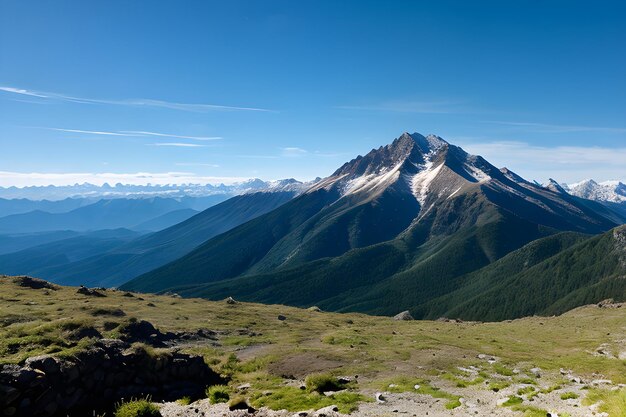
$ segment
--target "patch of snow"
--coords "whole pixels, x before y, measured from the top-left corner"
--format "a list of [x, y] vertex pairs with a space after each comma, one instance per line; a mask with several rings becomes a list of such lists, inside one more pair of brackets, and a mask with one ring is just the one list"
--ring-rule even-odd
[[416, 166], [419, 170], [419, 172], [411, 177], [409, 181], [412, 192], [415, 197], [420, 204], [420, 206], [424, 206], [424, 204], [428, 195], [429, 186], [439, 173], [444, 164], [439, 164], [436, 168], [432, 168], [434, 164], [433, 159], [436, 151], [432, 151], [425, 155], [425, 163]]
[[392, 183], [398, 179], [402, 162], [391, 169], [384, 170], [379, 173], [366, 175], [355, 178], [346, 182], [341, 192], [342, 196], [353, 194], [365, 191], [370, 191], [376, 188], [385, 186]]
[[491, 177], [483, 171], [476, 167], [470, 164], [464, 164], [464, 168], [466, 172], [479, 182], [485, 182], [491, 179]]

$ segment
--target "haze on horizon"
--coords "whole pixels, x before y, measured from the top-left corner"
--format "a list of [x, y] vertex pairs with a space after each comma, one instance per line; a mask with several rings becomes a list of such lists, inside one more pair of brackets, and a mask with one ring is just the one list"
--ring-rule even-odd
[[186, 2], [184, 8], [171, 1], [108, 2], [95, 5], [77, 1], [46, 3], [10, 0], [0, 3], [0, 148], [3, 158], [0, 186], [89, 183], [231, 183], [251, 178], [276, 179], [293, 177], [302, 180], [328, 175], [347, 160], [390, 142], [404, 131], [436, 134], [501, 167], [506, 166], [528, 179], [573, 183], [590, 177], [598, 181], [626, 180], [626, 6], [619, 2], [479, 2], [444, 1], [431, 4], [355, 2]]

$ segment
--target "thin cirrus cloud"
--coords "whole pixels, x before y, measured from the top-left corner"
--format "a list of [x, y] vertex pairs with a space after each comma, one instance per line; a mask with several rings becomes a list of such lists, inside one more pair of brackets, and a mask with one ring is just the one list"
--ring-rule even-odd
[[345, 105], [337, 106], [334, 108], [346, 110], [369, 111], [403, 113], [445, 114], [466, 112], [470, 111], [463, 107], [461, 102], [456, 101], [436, 100], [430, 101], [408, 100], [391, 100], [378, 103], [359, 105]]
[[551, 177], [560, 182], [573, 183], [588, 178], [592, 178], [598, 181], [617, 180], [626, 180], [626, 147], [614, 148], [591, 146], [556, 146], [552, 147], [532, 145], [526, 142], [514, 141], [480, 141], [457, 138], [457, 143], [461, 144], [470, 153], [480, 155], [500, 167], [505, 166], [530, 180], [535, 179], [545, 182]]
[[103, 131], [89, 130], [71, 129], [47, 127], [42, 129], [64, 132], [95, 135], [131, 137], [158, 137], [182, 139], [186, 139], [198, 141], [209, 141], [220, 140], [224, 137], [216, 136], [208, 137], [179, 135], [147, 131]]
[[286, 157], [300, 157], [305, 155], [309, 153], [304, 149], [297, 147], [283, 147], [285, 148], [281, 148], [281, 156]]
[[564, 133], [587, 132], [615, 133], [617, 134], [626, 133], [626, 128], [622, 127], [609, 127], [595, 126], [573, 125], [550, 124], [542, 123], [508, 121], [483, 121], [486, 123], [510, 127], [519, 130], [537, 133]]
[[73, 185], [77, 183], [88, 183], [98, 185], [106, 183], [122, 183], [132, 185], [143, 185], [149, 183], [155, 185], [180, 184], [231, 184], [247, 180], [247, 177], [233, 177], [203, 176], [187, 172], [163, 172], [107, 173], [79, 172], [54, 173], [40, 172], [31, 172], [27, 173], [21, 172], [0, 171], [0, 187], [15, 186], [19, 187], [30, 186], [43, 186], [53, 184], [58, 186], [67, 185]]
[[152, 99], [129, 99], [115, 100], [101, 99], [78, 97], [64, 94], [31, 90], [7, 86], [0, 86], [0, 91], [21, 96], [26, 96], [46, 100], [66, 102], [86, 104], [98, 104], [124, 106], [162, 108], [191, 112], [230, 111], [274, 112], [275, 111], [262, 108], [196, 103], [183, 103]]
[[206, 147], [207, 145], [191, 143], [173, 142], [156, 142], [158, 143], [154, 143], [146, 144], [150, 146], [167, 147], [176, 147], [191, 148]]
[[175, 163], [176, 166], [193, 167], [203, 167], [218, 168], [221, 166], [217, 164], [203, 163], [193, 163], [181, 162], [179, 163]]

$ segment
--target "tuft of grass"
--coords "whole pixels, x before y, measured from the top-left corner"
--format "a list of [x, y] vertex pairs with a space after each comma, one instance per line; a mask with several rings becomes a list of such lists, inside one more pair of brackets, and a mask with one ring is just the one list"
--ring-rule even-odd
[[229, 401], [230, 397], [229, 390], [227, 386], [223, 385], [215, 385], [208, 388], [207, 387], [206, 394], [211, 404], [224, 403]]
[[[512, 410], [522, 412], [524, 417], [544, 417], [548, 415], [547, 410], [521, 404], [515, 405], [511, 407]], [[559, 414], [564, 417], [565, 417], [565, 414]]]
[[180, 405], [185, 406], [191, 404], [192, 401], [190, 397], [188, 395], [177, 400], [176, 403]]
[[599, 411], [608, 413], [609, 417], [623, 417], [626, 413], [626, 388], [621, 388], [623, 389], [613, 391], [596, 389], [589, 390], [584, 401], [585, 406], [599, 403]]
[[543, 394], [548, 394], [556, 390], [558, 390], [562, 388], [563, 387], [559, 384], [555, 384], [545, 388], [544, 388], [539, 391]]
[[507, 407], [508, 407], [521, 404], [523, 403], [523, 399], [521, 397], [517, 396], [510, 396], [507, 401], [502, 404], [502, 406]]
[[509, 377], [514, 375], [513, 371], [505, 366], [499, 363], [495, 363], [494, 365], [493, 363], [493, 369], [496, 373], [500, 375]]
[[534, 393], [536, 389], [532, 386], [528, 386], [518, 389], [517, 394], [518, 395], [520, 396], [528, 394]]
[[510, 386], [510, 382], [506, 381], [493, 381], [488, 384], [488, 389], [497, 392]]
[[283, 409], [292, 412], [310, 409], [318, 409], [332, 405], [336, 405], [341, 413], [347, 414], [356, 411], [359, 403], [364, 402], [373, 401], [372, 399], [357, 393], [344, 391], [327, 396], [320, 394], [316, 391], [310, 392], [302, 390], [296, 387], [286, 386], [273, 390], [268, 394], [257, 393], [251, 400], [252, 404], [256, 407], [267, 407], [274, 410], [279, 410]]
[[249, 406], [246, 398], [241, 395], [237, 395], [228, 401], [228, 405], [231, 410], [240, 410], [249, 408]]
[[305, 384], [306, 388], [309, 392], [314, 392], [323, 393], [329, 391], [338, 391], [347, 387], [343, 384], [339, 383], [338, 379], [334, 376], [326, 373], [327, 374], [312, 374], [307, 376], [305, 380]]
[[573, 392], [572, 392], [561, 393], [560, 397], [562, 400], [575, 399], [579, 398], [579, 395]]
[[473, 379], [465, 379], [457, 375], [450, 373], [445, 373], [440, 376], [444, 379], [446, 379], [452, 382], [459, 388], [465, 388], [471, 386], [481, 384], [486, 380], [482, 376], [478, 376]]
[[[434, 398], [439, 398], [449, 400], [445, 405], [447, 409], [453, 409], [461, 405], [459, 396], [448, 393], [430, 385], [430, 381], [419, 378], [416, 378], [404, 376], [401, 376], [386, 380], [381, 386], [382, 391], [383, 390], [396, 393], [408, 392], [412, 392], [420, 394], [428, 395]], [[419, 386], [419, 388], [415, 390], [415, 386]]]
[[152, 403], [145, 399], [143, 400], [136, 400], [123, 403], [117, 406], [114, 415], [116, 417], [162, 417], [158, 407]]

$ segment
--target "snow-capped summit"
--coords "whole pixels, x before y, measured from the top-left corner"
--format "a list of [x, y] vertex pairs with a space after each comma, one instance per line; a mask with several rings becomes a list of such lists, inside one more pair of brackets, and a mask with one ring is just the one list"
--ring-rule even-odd
[[460, 190], [465, 184], [486, 182], [491, 179], [493, 174], [501, 176], [501, 172], [479, 156], [470, 155], [460, 148], [450, 144], [443, 139], [435, 135], [424, 136], [418, 133], [409, 134], [405, 132], [391, 143], [372, 150], [364, 156], [360, 156], [344, 164], [329, 177], [314, 185], [309, 191], [312, 192], [321, 188], [338, 191], [342, 197], [356, 195], [371, 199], [391, 187], [396, 191], [412, 194], [422, 208], [426, 205], [431, 190], [437, 190], [434, 194], [437, 198], [451, 196]]
[[567, 189], [570, 194], [583, 198], [597, 201], [617, 203], [621, 203], [626, 202], [626, 185], [618, 181], [609, 181], [598, 183], [592, 179], [588, 179], [580, 182], [568, 185]]

